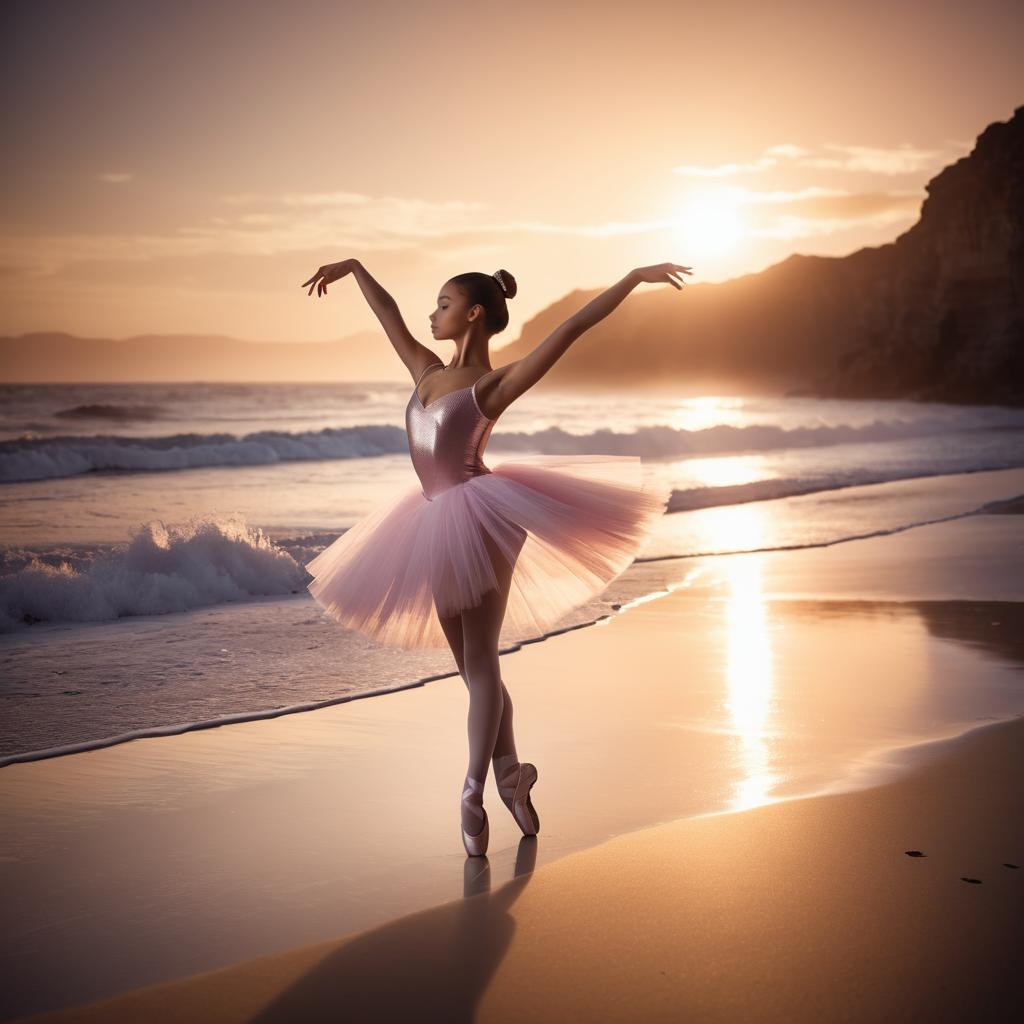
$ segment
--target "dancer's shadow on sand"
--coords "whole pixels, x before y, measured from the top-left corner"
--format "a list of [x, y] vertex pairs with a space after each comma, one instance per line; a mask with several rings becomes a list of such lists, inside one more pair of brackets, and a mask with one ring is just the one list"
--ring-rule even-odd
[[486, 857], [466, 858], [464, 899], [412, 915], [346, 941], [250, 1020], [255, 1024], [265, 1024], [349, 1020], [436, 1020], [454, 1023], [474, 1021], [477, 1004], [510, 944], [516, 925], [508, 911], [530, 879], [536, 861], [537, 838], [532, 836], [520, 840], [513, 880], [490, 893], [490, 865]]

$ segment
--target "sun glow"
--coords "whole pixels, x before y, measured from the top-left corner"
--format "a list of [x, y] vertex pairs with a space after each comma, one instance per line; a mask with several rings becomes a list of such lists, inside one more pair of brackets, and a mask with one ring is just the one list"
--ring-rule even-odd
[[701, 430], [725, 424], [738, 427], [744, 425], [745, 421], [744, 411], [746, 402], [742, 397], [706, 395], [679, 399], [677, 406], [670, 413], [671, 426], [689, 431]]
[[675, 239], [680, 248], [695, 251], [724, 253], [733, 250], [744, 232], [745, 226], [739, 213], [742, 197], [742, 190], [722, 187], [703, 189], [691, 194], [681, 205], [676, 218]]

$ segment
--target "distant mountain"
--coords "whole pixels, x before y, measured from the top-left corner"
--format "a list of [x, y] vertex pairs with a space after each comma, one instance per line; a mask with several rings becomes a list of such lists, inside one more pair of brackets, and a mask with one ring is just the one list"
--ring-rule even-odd
[[[605, 320], [577, 341], [536, 387], [608, 389], [636, 386], [647, 390], [794, 393], [841, 397], [900, 397], [958, 402], [1024, 404], [1024, 106], [1007, 122], [992, 123], [979, 137], [970, 155], [949, 166], [928, 183], [919, 221], [890, 244], [862, 249], [844, 257], [792, 256], [760, 272], [720, 283], [688, 285], [682, 296], [668, 286], [635, 291]], [[219, 336], [141, 336], [118, 341], [41, 333], [0, 339], [0, 379], [7, 381], [405, 381], [408, 376], [382, 330], [324, 343], [256, 343]], [[496, 366], [521, 357], [600, 291], [572, 292], [530, 319], [515, 342], [492, 350]]]
[[[957, 402], [1024, 404], [1024, 107], [1018, 107], [1010, 121], [993, 123], [979, 136], [972, 152], [930, 180], [918, 223], [889, 244], [865, 248], [844, 257], [793, 256], [761, 272], [720, 283], [689, 285], [681, 296], [669, 287], [633, 293], [612, 315], [581, 338], [557, 363], [539, 387], [653, 387], [811, 393], [839, 397], [900, 397]], [[569, 294], [528, 322], [518, 340], [501, 352], [501, 364], [521, 357], [599, 291]]]
[[0, 380], [7, 382], [157, 382], [176, 381], [231, 382], [368, 381], [407, 381], [408, 374], [383, 331], [362, 331], [335, 342], [251, 342], [223, 336], [147, 335], [120, 340], [83, 338], [64, 333], [34, 333], [0, 338]]

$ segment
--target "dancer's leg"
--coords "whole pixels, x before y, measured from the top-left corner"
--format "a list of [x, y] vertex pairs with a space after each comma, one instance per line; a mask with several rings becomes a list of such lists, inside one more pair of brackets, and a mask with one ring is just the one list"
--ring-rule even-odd
[[[507, 604], [514, 564], [507, 562], [489, 535], [485, 535], [485, 540], [497, 580], [497, 586], [486, 593], [477, 607], [462, 610], [465, 677], [470, 690], [470, 706], [468, 716], [469, 760], [466, 776], [485, 784], [488, 764], [494, 752], [504, 707], [504, 689], [500, 677], [498, 639]], [[469, 833], [476, 834], [480, 827], [479, 805], [482, 801], [483, 786], [462, 803], [463, 825]]]
[[[502, 680], [503, 709], [492, 756], [497, 779], [500, 769], [518, 763], [514, 732], [513, 719], [514, 707], [509, 693]], [[468, 690], [470, 685], [465, 670], [464, 639], [461, 613], [447, 617], [438, 617], [455, 659], [458, 670]]]
[[[496, 780], [501, 778], [500, 771], [508, 771], [508, 764], [517, 763], [512, 725], [512, 702], [507, 690], [502, 683], [502, 711], [493, 759]], [[461, 612], [451, 617], [439, 616], [439, 620], [450, 646], [461, 676], [468, 690], [472, 692], [465, 668], [464, 637]], [[479, 830], [481, 819], [477, 815], [463, 806], [462, 811], [463, 824], [471, 834], [476, 834]], [[512, 751], [510, 756], [503, 757], [499, 764], [499, 758], [507, 749]]]

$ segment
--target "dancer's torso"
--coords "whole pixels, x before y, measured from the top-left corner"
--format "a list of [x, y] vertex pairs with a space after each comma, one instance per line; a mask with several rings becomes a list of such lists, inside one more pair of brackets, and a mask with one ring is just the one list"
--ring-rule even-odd
[[414, 389], [406, 411], [406, 424], [411, 458], [425, 497], [432, 499], [441, 492], [472, 477], [490, 472], [481, 459], [495, 421], [483, 415], [476, 401], [475, 384], [446, 394], [424, 406], [418, 396], [418, 389]]

